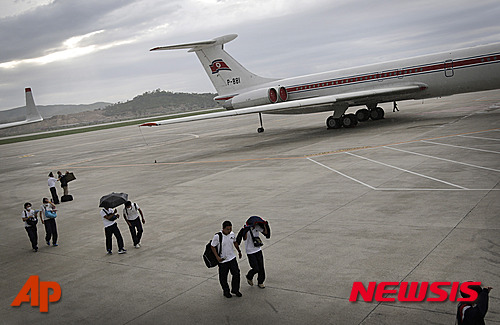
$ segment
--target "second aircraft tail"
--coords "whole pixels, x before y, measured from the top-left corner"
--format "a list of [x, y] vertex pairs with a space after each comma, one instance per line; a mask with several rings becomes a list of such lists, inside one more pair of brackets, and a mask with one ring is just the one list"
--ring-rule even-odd
[[35, 122], [42, 121], [43, 119], [36, 106], [34, 102], [33, 96], [32, 93], [31, 88], [25, 88], [26, 102], [26, 121], [29, 122]]

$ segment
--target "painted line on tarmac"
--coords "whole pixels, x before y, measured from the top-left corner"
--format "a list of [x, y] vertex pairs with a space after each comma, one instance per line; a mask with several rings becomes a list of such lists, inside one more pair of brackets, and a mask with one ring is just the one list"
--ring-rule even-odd
[[485, 140], [498, 141], [500, 141], [500, 139], [494, 138], [477, 137], [473, 136], [465, 135], [457, 135], [460, 137], [469, 138]]
[[488, 170], [496, 172], [500, 172], [500, 170], [498, 169], [491, 168], [475, 165], [457, 161], [452, 160], [433, 156], [428, 155], [415, 152], [401, 149], [394, 148], [389, 146], [385, 146], [384, 148], [398, 151], [402, 152], [421, 156], [425, 157], [444, 161], [454, 163], [476, 168]]
[[439, 182], [455, 187], [465, 190], [467, 190], [467, 188], [442, 180], [429, 176], [418, 173], [411, 171], [398, 167], [392, 165], [377, 161], [372, 159], [357, 155], [352, 153], [346, 152], [346, 154], [378, 164], [395, 169], [408, 173], [425, 178], [435, 181]]
[[345, 149], [341, 149], [333, 151], [307, 155], [304, 157], [323, 156], [349, 151], [353, 151], [369, 149], [383, 148], [381, 147], [400, 145], [428, 141], [446, 138], [453, 137], [462, 136], [472, 134], [476, 134], [489, 132], [496, 131], [500, 131], [500, 128], [493, 128], [495, 129], [490, 129], [478, 131], [474, 131], [468, 132], [449, 135], [421, 139], [406, 141], [398, 142], [387, 144], [372, 146], [365, 146], [353, 148]]
[[349, 179], [360, 184], [373, 190], [376, 190], [376, 188], [370, 185], [360, 181], [341, 172], [327, 166], [312, 159], [313, 158], [308, 157], [307, 160], [311, 161], [325, 168]]
[[462, 149], [478, 151], [483, 152], [491, 153], [500, 154], [500, 152], [496, 151], [481, 149], [468, 147], [455, 145], [447, 144], [433, 141], [421, 140], [419, 141], [421, 142], [445, 146], [453, 147]]

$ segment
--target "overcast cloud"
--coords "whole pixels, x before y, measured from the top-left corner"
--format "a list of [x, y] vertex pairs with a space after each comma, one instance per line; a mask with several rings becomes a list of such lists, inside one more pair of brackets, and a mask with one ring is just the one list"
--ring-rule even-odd
[[236, 33], [239, 37], [224, 47], [229, 53], [254, 73], [270, 77], [286, 77], [354, 66], [463, 47], [500, 41], [500, 5], [497, 0], [466, 0], [418, 1], [384, 0], [380, 1], [318, 0], [305, 1], [293, 0], [99, 0], [20, 0], [10, 1], [0, 0], [2, 8], [0, 12], [0, 110], [24, 106], [24, 87], [32, 87], [37, 104], [81, 104], [102, 101], [114, 102], [125, 101], [145, 92], [160, 88], [165, 90], [189, 92], [215, 92], [195, 55], [186, 51], [148, 52], [151, 47], [211, 39], [222, 35]]

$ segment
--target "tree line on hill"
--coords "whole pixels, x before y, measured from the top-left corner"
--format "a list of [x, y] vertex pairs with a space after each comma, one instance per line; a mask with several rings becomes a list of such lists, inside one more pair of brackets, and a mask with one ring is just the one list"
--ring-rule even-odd
[[133, 99], [123, 103], [119, 102], [108, 106], [103, 109], [103, 115], [108, 116], [129, 116], [142, 117], [181, 112], [214, 108], [218, 107], [217, 103], [212, 99], [217, 95], [213, 93], [177, 93], [157, 89], [154, 91], [146, 92], [133, 98]]

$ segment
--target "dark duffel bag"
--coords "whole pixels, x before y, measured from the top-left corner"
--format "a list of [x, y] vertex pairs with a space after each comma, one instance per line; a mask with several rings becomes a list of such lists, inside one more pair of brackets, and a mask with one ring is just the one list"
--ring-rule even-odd
[[63, 195], [61, 198], [61, 202], [66, 202], [71, 201], [73, 200], [73, 196], [71, 195]]

